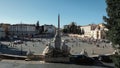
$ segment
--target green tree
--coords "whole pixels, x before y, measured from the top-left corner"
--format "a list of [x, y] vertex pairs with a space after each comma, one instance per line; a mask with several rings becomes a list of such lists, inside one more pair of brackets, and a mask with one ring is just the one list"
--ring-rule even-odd
[[68, 33], [68, 30], [67, 29], [63, 29], [63, 33]]
[[39, 28], [39, 21], [37, 21], [36, 26], [37, 31]]
[[5, 37], [8, 37], [9, 33], [8, 28], [9, 25], [5, 24], [2, 24], [2, 28], [4, 28], [5, 33]]
[[66, 33], [79, 34], [81, 35], [82, 34], [81, 31], [82, 31], [79, 25], [78, 27], [75, 22], [71, 22], [71, 24], [69, 24], [67, 28], [65, 27], [64, 26], [63, 32]]
[[79, 28], [79, 33], [77, 33], [81, 35], [82, 33], [81, 32], [81, 28]]
[[115, 55], [111, 57], [113, 57], [113, 62], [114, 60], [115, 66], [116, 68], [120, 68], [120, 0], [106, 0], [107, 5], [107, 9], [106, 9], [108, 17], [103, 16], [104, 21], [107, 23], [105, 24], [108, 29], [107, 34], [107, 39], [111, 41], [113, 46], [117, 51]]
[[39, 21], [37, 21], [36, 25], [36, 29], [37, 33], [40, 33], [39, 27], [40, 29]]
[[81, 35], [83, 35], [85, 33], [83, 28], [81, 31]]
[[76, 30], [76, 34], [80, 34], [81, 36], [81, 28], [77, 28]]
[[70, 33], [74, 33], [75, 35], [77, 28], [77, 26], [75, 22], [72, 22], [70, 25]]

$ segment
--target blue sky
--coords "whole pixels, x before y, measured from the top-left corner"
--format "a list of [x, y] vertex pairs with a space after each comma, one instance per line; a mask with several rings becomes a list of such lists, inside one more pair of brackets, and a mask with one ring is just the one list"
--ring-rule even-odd
[[73, 21], [77, 23], [79, 25], [85, 25], [93, 23], [99, 23], [104, 22], [102, 18], [104, 16], [106, 16], [106, 5], [105, 0], [0, 0], [0, 23], [8, 23], [12, 24], [17, 23], [21, 23], [19, 22], [30, 24], [36, 24], [36, 23], [39, 19], [40, 25], [46, 24], [50, 24], [57, 25], [57, 18], [59, 12], [61, 19], [61, 28], [64, 25], [68, 24]]

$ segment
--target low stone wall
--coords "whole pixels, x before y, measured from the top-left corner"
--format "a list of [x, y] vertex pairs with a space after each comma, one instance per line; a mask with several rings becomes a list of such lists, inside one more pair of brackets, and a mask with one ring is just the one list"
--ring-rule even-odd
[[0, 54], [0, 58], [2, 59], [6, 59], [17, 60], [23, 60], [27, 59], [36, 60], [40, 60], [40, 61], [44, 60], [44, 56], [43, 55], [39, 55], [27, 56], [22, 56], [12, 55], [4, 54]]
[[25, 60], [26, 58], [26, 56], [20, 56], [12, 55], [4, 54], [0, 54], [0, 58], [2, 59], [6, 59], [19, 60]]
[[57, 57], [55, 58], [47, 57], [43, 60], [46, 62], [50, 62], [57, 63], [65, 63], [70, 62], [69, 57]]
[[36, 60], [44, 61], [42, 60], [44, 60], [44, 56], [42, 55], [30, 55], [32, 56], [27, 56], [27, 59]]
[[68, 34], [68, 36], [73, 37], [83, 37], [83, 35], [73, 34]]

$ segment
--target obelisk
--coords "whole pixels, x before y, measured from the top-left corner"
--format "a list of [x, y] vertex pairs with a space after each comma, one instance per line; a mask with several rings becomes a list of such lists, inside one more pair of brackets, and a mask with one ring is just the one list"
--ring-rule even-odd
[[58, 13], [58, 34], [60, 37], [60, 15]]
[[58, 15], [58, 28], [57, 32], [55, 36], [55, 49], [61, 50], [60, 49], [61, 44], [61, 40], [60, 27], [60, 15]]

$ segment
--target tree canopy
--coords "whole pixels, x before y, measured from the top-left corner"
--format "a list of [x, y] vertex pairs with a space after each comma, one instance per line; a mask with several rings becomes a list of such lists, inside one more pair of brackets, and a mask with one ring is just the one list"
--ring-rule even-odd
[[68, 33], [77, 34], [82, 34], [81, 31], [82, 31], [80, 27], [74, 22], [72, 22], [66, 27], [68, 28], [64, 28], [63, 31], [64, 33]]
[[104, 16], [103, 18], [106, 23], [107, 24], [105, 24], [108, 29], [107, 34], [107, 39], [111, 41], [113, 46], [117, 51], [115, 54], [116, 55], [112, 55], [114, 56], [112, 57], [115, 64], [115, 68], [120, 68], [120, 0], [106, 0], [107, 8], [106, 10], [107, 12], [108, 17]]

